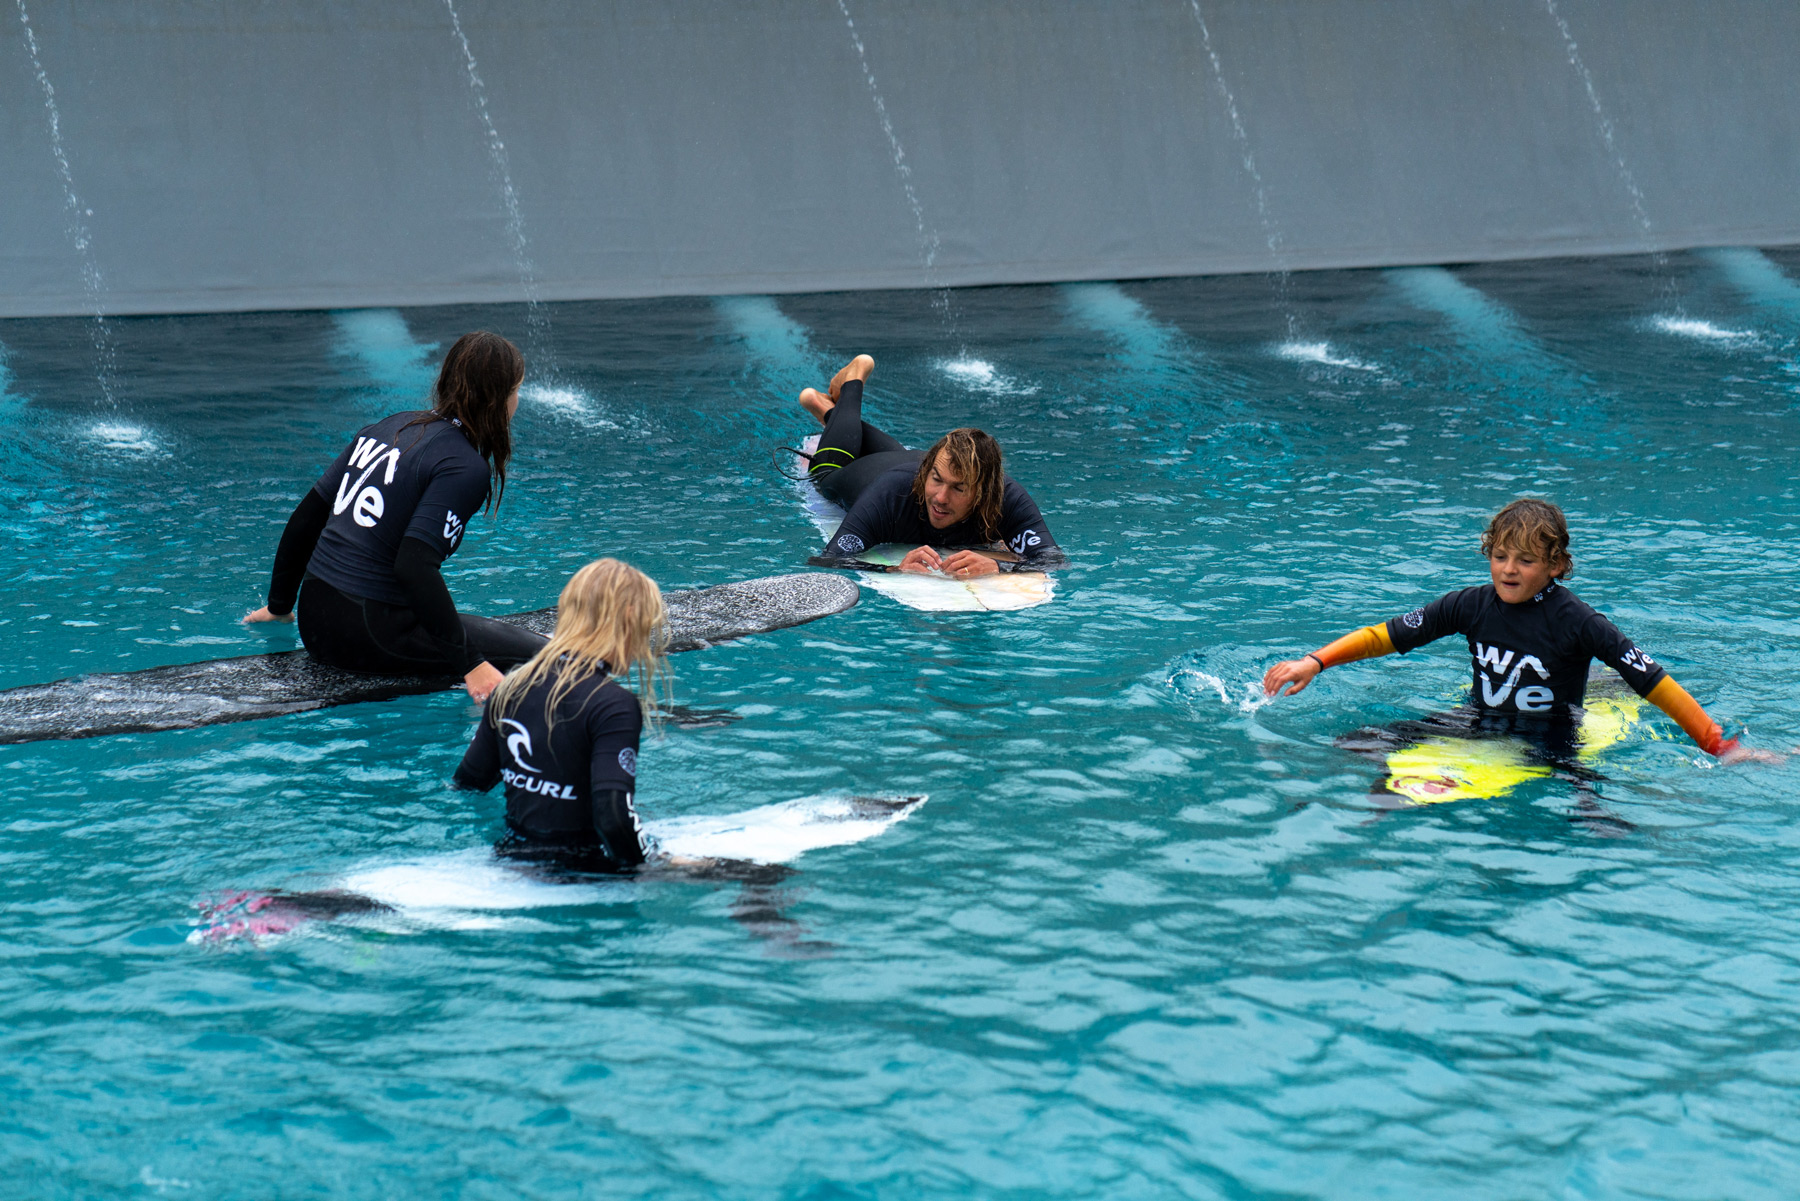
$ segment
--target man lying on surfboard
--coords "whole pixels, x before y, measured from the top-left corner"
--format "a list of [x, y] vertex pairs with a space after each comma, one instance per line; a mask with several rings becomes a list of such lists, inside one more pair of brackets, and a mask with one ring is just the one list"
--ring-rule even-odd
[[1517, 499], [1492, 518], [1481, 539], [1481, 550], [1490, 563], [1491, 583], [1450, 593], [1408, 614], [1357, 631], [1299, 659], [1277, 663], [1264, 676], [1265, 695], [1296, 695], [1326, 668], [1397, 652], [1402, 654], [1449, 634], [1465, 635], [1471, 656], [1473, 679], [1470, 702], [1479, 718], [1540, 724], [1579, 721], [1592, 659], [1606, 663], [1637, 693], [1672, 717], [1700, 748], [1726, 762], [1776, 759], [1728, 738], [1693, 697], [1605, 617], [1557, 582], [1573, 572], [1566, 519], [1558, 506], [1542, 500]]
[[[1067, 563], [1034, 501], [1023, 488], [1004, 474], [1000, 447], [988, 433], [972, 428], [954, 429], [926, 451], [907, 450], [894, 438], [862, 420], [862, 387], [874, 368], [872, 357], [860, 354], [836, 374], [825, 393], [807, 387], [798, 402], [825, 425], [817, 448], [809, 457], [809, 477], [822, 496], [846, 510], [846, 517], [818, 559], [853, 566], [862, 552], [884, 543], [917, 544], [898, 565], [903, 572], [939, 572], [959, 580], [1008, 571], [1041, 571]], [[934, 547], [960, 548], [942, 556]]]

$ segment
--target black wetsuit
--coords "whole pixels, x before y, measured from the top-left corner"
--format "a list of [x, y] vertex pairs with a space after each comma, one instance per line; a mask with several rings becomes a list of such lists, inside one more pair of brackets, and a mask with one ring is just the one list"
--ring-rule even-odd
[[578, 681], [556, 707], [554, 725], [547, 724], [545, 708], [555, 677], [533, 686], [507, 705], [504, 717], [495, 715], [492, 700], [453, 778], [459, 786], [483, 792], [504, 781], [507, 800], [506, 821], [513, 838], [501, 848], [571, 852], [591, 858], [594, 870], [617, 870], [643, 863], [646, 849], [632, 802], [642, 716], [635, 696], [600, 673]]
[[[896, 439], [861, 420], [862, 381], [845, 381], [811, 460], [810, 477], [822, 495], [846, 510], [846, 517], [821, 557], [850, 560], [870, 547], [886, 543], [991, 548], [994, 543], [973, 518], [939, 530], [931, 525], [921, 503], [912, 496], [913, 481], [925, 451], [904, 449]], [[1041, 570], [1066, 563], [1038, 507], [1026, 490], [1007, 476], [1000, 516], [1000, 541], [1022, 559], [1018, 564], [1001, 562], [1001, 570]]]
[[490, 488], [488, 466], [457, 424], [443, 419], [411, 424], [428, 413], [398, 413], [363, 429], [302, 500], [290, 518], [278, 547], [267, 603], [276, 616], [293, 612], [298, 594], [298, 630], [308, 651], [324, 662], [353, 671], [383, 674], [462, 676], [485, 660], [502, 670], [527, 660], [544, 642], [539, 636], [495, 620], [459, 615], [440, 574], [441, 562], [460, 547], [466, 524], [486, 502]]
[[1479, 712], [1536, 718], [1568, 718], [1578, 711], [1585, 697], [1591, 660], [1598, 659], [1616, 671], [1637, 694], [1644, 697], [1667, 676], [1663, 668], [1638, 648], [1604, 616], [1553, 580], [1544, 591], [1519, 605], [1502, 602], [1491, 583], [1450, 593], [1413, 612], [1389, 620], [1385, 626], [1396, 651], [1404, 653], [1449, 634], [1465, 634], [1470, 652], [1473, 678], [1470, 704]]

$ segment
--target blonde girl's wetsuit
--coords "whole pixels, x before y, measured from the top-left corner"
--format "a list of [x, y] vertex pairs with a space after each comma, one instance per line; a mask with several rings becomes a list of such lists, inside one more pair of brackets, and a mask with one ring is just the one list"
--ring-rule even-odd
[[[996, 540], [984, 536], [978, 520], [970, 519], [942, 529], [931, 526], [911, 488], [925, 452], [905, 449], [897, 440], [861, 419], [862, 380], [845, 381], [811, 460], [810, 477], [822, 496], [846, 510], [845, 519], [820, 557], [851, 561], [868, 548], [886, 543], [958, 547], [989, 547]], [[1021, 560], [999, 563], [1001, 571], [1038, 571], [1067, 563], [1035, 502], [1022, 486], [1006, 477], [1001, 508], [999, 540]]]
[[491, 698], [454, 778], [458, 786], [482, 792], [504, 782], [507, 801], [506, 821], [511, 837], [502, 849], [539, 848], [588, 856], [597, 870], [622, 870], [645, 862], [646, 848], [633, 803], [642, 713], [633, 694], [600, 672], [585, 676], [556, 704], [552, 723], [545, 706], [556, 679], [554, 674], [521, 693], [498, 714]]
[[1502, 601], [1491, 583], [1452, 592], [1419, 609], [1343, 637], [1310, 655], [1324, 668], [1390, 653], [1405, 653], [1443, 637], [1458, 633], [1467, 639], [1472, 671], [1471, 705], [1480, 713], [1497, 716], [1568, 720], [1577, 716], [1586, 692], [1589, 664], [1596, 658], [1614, 670], [1637, 693], [1671, 715], [1704, 751], [1717, 755], [1735, 746], [1690, 695], [1604, 616], [1554, 580], [1542, 592], [1517, 605]]

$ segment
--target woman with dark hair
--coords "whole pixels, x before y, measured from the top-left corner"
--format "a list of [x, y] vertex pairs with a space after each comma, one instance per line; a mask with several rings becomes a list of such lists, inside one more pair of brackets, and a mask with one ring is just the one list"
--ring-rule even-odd
[[511, 448], [510, 423], [517, 408], [525, 361], [516, 346], [496, 334], [475, 331], [458, 339], [446, 356], [427, 411], [397, 413], [363, 429], [296, 507], [279, 542], [265, 606], [247, 615], [245, 622], [293, 621], [298, 598], [299, 633], [308, 652], [329, 665], [371, 674], [461, 676], [472, 698], [483, 701], [502, 678], [502, 671], [530, 659], [546, 640], [502, 622], [459, 614], [440, 573], [441, 563], [461, 545], [467, 522], [481, 509], [500, 505]]
[[[860, 354], [836, 374], [825, 393], [803, 389], [798, 402], [825, 425], [810, 461], [809, 477], [823, 496], [846, 510], [846, 517], [820, 558], [849, 561], [870, 547], [885, 543], [917, 543], [899, 565], [904, 572], [940, 571], [959, 580], [1011, 570], [1040, 571], [1066, 563], [1035, 502], [1023, 488], [1004, 474], [1001, 447], [988, 433], [971, 427], [952, 430], [926, 451], [906, 450], [896, 439], [861, 420], [862, 387], [874, 368], [872, 357]], [[997, 559], [991, 552], [1004, 548], [1017, 559]], [[941, 556], [934, 547], [963, 548]]]

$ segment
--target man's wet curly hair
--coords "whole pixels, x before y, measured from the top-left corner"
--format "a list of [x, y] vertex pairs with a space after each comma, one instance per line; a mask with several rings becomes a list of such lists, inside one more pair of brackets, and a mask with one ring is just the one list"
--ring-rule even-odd
[[1563, 564], [1554, 577], [1564, 580], [1574, 573], [1574, 561], [1568, 551], [1570, 539], [1566, 518], [1558, 506], [1547, 501], [1531, 498], [1521, 498], [1508, 504], [1492, 518], [1481, 538], [1481, 553], [1489, 557], [1498, 549], [1506, 548], [1534, 554], [1546, 562]]

